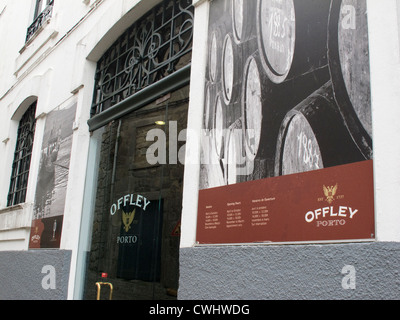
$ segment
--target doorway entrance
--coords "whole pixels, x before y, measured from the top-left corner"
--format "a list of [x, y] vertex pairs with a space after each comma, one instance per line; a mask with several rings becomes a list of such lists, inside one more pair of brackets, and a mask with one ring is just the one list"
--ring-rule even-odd
[[[186, 140], [181, 136], [186, 128], [189, 91], [188, 86], [163, 97], [152, 103], [102, 128], [101, 146], [91, 240], [91, 248], [88, 256], [84, 294], [84, 299], [97, 299], [98, 288], [95, 283], [102, 282], [112, 283], [112, 300], [176, 299], [178, 290], [179, 274], [179, 250], [184, 166], [182, 158]], [[101, 290], [100, 299], [108, 299], [110, 287], [105, 285]]]

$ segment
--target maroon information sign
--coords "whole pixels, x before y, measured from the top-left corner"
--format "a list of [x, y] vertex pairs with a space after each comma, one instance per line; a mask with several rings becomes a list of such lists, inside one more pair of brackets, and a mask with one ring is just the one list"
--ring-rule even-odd
[[374, 239], [374, 211], [373, 160], [368, 160], [349, 164], [302, 173], [263, 179], [210, 189], [200, 190], [199, 197], [197, 238], [198, 244], [251, 243], [274, 242], [299, 242], [361, 240]]

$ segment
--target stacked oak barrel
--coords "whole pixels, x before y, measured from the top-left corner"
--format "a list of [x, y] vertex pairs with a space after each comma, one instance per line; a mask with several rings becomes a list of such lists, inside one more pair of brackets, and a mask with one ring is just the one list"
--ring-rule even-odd
[[372, 158], [372, 138], [368, 38], [366, 0], [216, 0], [211, 3], [210, 14], [208, 57], [206, 80], [204, 123], [205, 132], [209, 135], [210, 146], [202, 147], [219, 160], [218, 171], [208, 171], [209, 175], [220, 175], [220, 185], [312, 170], [364, 160]]

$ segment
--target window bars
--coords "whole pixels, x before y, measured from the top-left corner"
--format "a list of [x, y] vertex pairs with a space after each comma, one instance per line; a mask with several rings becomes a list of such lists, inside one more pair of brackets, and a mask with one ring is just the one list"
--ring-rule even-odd
[[192, 46], [194, 10], [190, 0], [164, 0], [161, 4], [157, 5], [129, 28], [124, 33], [107, 51], [98, 62], [95, 80], [95, 86], [91, 116], [97, 115], [102, 112], [144, 88], [173, 73], [190, 63]]
[[29, 26], [27, 30], [26, 41], [27, 42], [31, 39], [38, 29], [51, 17], [53, 9], [54, 1], [55, 0], [47, 0], [47, 4], [45, 8], [41, 11], [42, 4], [43, 0], [37, 0], [35, 12], [34, 17], [34, 22]]
[[25, 202], [26, 193], [28, 181], [31, 158], [36, 122], [35, 118], [36, 106], [36, 101], [28, 109], [23, 116], [19, 123], [18, 133], [16, 147], [15, 151], [9, 192], [7, 202], [7, 206], [11, 206]]

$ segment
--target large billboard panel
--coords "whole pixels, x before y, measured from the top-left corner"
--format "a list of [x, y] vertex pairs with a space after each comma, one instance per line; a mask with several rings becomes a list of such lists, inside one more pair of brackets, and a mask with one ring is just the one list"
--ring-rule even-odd
[[197, 236], [198, 243], [231, 243], [362, 240], [374, 238], [373, 158], [367, 11], [366, 0], [215, 0], [210, 3], [208, 42], [208, 55], [204, 94], [205, 98], [203, 125]]

